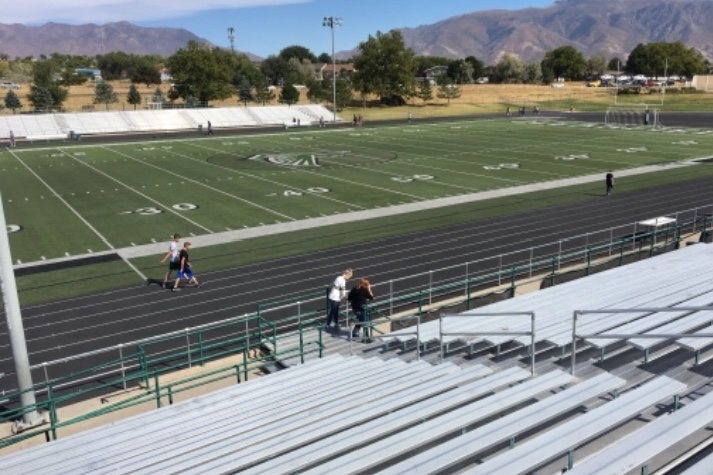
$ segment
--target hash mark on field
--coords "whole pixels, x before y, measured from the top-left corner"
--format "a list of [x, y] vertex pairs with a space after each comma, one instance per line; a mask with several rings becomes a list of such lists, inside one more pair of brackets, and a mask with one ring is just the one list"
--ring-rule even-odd
[[157, 241], [155, 238], [151, 238], [151, 242], [154, 243], [158, 242]]
[[195, 234], [195, 233], [191, 232], [192, 233], [188, 233], [193, 237], [197, 236]]
[[70, 257], [70, 253], [69, 252], [65, 252], [65, 255], [66, 257]]
[[130, 242], [131, 247], [132, 246], [136, 246], [137, 245], [133, 242]]
[[41, 260], [46, 260], [46, 257], [45, 256], [41, 256]]
[[16, 262], [18, 265], [23, 263], [22, 262], [20, 259], [19, 259], [18, 258]]
[[89, 253], [93, 253], [92, 249], [87, 249], [88, 254]]

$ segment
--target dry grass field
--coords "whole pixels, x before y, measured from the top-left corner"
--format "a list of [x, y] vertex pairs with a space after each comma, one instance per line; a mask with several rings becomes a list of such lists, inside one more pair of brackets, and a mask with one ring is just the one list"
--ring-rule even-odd
[[[359, 107], [357, 102], [341, 111], [340, 115], [347, 120], [354, 114], [362, 114], [367, 121], [404, 117], [409, 111], [416, 117], [431, 117], [479, 114], [504, 111], [508, 105], [515, 110], [522, 105], [529, 110], [538, 105], [541, 109], [580, 110], [602, 110], [613, 103], [614, 89], [587, 87], [584, 82], [569, 82], [559, 89], [546, 85], [501, 84], [465, 85], [461, 86], [461, 96], [448, 102], [444, 99], [434, 99], [426, 103], [417, 98], [411, 98], [405, 107]], [[86, 84], [70, 87], [70, 94], [64, 105], [66, 110], [72, 112], [107, 110], [103, 104], [93, 104], [94, 85], [91, 81]], [[130, 84], [128, 80], [111, 81], [120, 101], [109, 105], [108, 110], [130, 110], [134, 107], [126, 103], [126, 98]], [[660, 103], [661, 94], [648, 95], [619, 96], [619, 102], [648, 103]], [[693, 95], [689, 102], [699, 105], [693, 109], [699, 110], [701, 101], [713, 105], [713, 94]], [[240, 105], [236, 96], [226, 100], [211, 102], [212, 107], [224, 107]], [[138, 89], [145, 101], [154, 93], [156, 86], [139, 85]], [[29, 110], [25, 96], [27, 92], [26, 86], [18, 92], [25, 106], [22, 111]], [[306, 95], [303, 90], [300, 102], [307, 103]], [[169, 85], [164, 83], [161, 88], [167, 95]], [[5, 110], [0, 113], [11, 114], [11, 111]], [[676, 98], [668, 96], [667, 102]], [[277, 99], [272, 102], [277, 105]]]

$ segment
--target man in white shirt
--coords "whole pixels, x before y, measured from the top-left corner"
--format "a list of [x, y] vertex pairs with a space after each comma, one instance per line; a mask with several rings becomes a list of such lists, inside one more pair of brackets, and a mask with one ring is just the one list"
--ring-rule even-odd
[[335, 279], [329, 290], [328, 301], [329, 305], [327, 319], [325, 325], [325, 329], [329, 329], [332, 321], [334, 321], [334, 328], [339, 331], [339, 309], [341, 301], [346, 295], [346, 281], [351, 278], [353, 273], [351, 268], [346, 268], [342, 274]]
[[175, 271], [177, 272], [180, 271], [179, 250], [180, 235], [177, 233], [175, 233], [169, 245], [169, 249], [167, 253], [161, 261], [161, 265], [162, 264], [169, 260], [169, 266], [163, 282], [163, 287], [167, 289], [167, 283], [172, 272]]

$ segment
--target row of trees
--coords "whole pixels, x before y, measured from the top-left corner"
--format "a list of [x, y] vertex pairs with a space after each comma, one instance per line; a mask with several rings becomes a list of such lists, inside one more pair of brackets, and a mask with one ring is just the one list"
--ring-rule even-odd
[[[564, 46], [547, 52], [541, 62], [524, 62], [515, 56], [504, 54], [496, 64], [488, 66], [473, 56], [456, 60], [434, 57], [420, 57], [406, 47], [401, 33], [395, 30], [387, 33], [378, 32], [361, 43], [353, 60], [354, 72], [341, 71], [336, 80], [337, 104], [348, 104], [355, 92], [363, 99], [375, 95], [384, 103], [397, 104], [410, 97], [419, 97], [426, 101], [433, 96], [430, 81], [420, 80], [428, 69], [434, 66], [446, 66], [446, 74], [439, 78], [438, 96], [449, 100], [458, 94], [458, 85], [471, 83], [484, 76], [493, 83], [548, 83], [557, 78], [579, 80], [613, 70], [650, 76], [676, 75], [688, 77], [708, 70], [710, 65], [698, 51], [679, 42], [639, 44], [629, 55], [626, 61], [597, 54], [587, 59], [573, 46]], [[280, 101], [294, 103], [300, 95], [294, 85], [304, 85], [308, 90], [308, 98], [315, 102], [331, 102], [333, 98], [331, 77], [318, 81], [315, 64], [330, 62], [331, 58], [325, 53], [317, 57], [308, 49], [299, 45], [290, 46], [257, 64], [244, 55], [190, 41], [186, 46], [167, 58], [156, 56], [140, 56], [116, 52], [94, 58], [56, 55], [32, 63], [32, 85], [27, 98], [36, 110], [59, 109], [66, 98], [68, 86], [86, 81], [87, 77], [73, 73], [75, 68], [93, 66], [101, 70], [105, 79], [128, 78], [133, 84], [160, 85], [160, 70], [165, 67], [170, 70], [174, 82], [167, 95], [170, 100], [182, 100], [188, 105], [226, 99], [236, 95], [241, 103], [265, 103], [275, 98], [271, 86], [281, 86]], [[98, 82], [95, 91], [95, 103], [109, 104], [118, 100], [109, 84]], [[142, 99], [133, 86], [126, 101], [136, 106]], [[0, 60], [0, 75], [7, 66]]]

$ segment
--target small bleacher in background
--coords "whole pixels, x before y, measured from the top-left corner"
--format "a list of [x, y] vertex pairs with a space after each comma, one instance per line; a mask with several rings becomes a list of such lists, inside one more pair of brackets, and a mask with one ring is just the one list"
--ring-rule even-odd
[[200, 126], [205, 132], [209, 120], [213, 129], [228, 128], [270, 126], [298, 126], [308, 126], [318, 123], [320, 116], [329, 121], [333, 116], [329, 110], [319, 105], [281, 106], [187, 109], [143, 110], [112, 112], [97, 112], [0, 116], [0, 140], [8, 139], [11, 130], [17, 139], [32, 141], [66, 139], [73, 135], [100, 135], [195, 130]]

